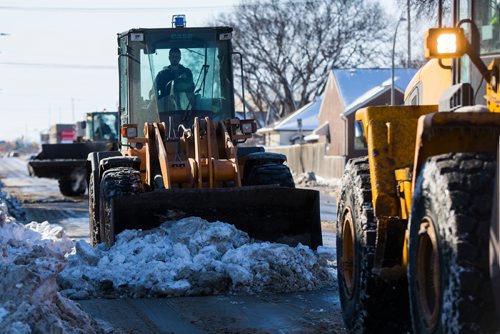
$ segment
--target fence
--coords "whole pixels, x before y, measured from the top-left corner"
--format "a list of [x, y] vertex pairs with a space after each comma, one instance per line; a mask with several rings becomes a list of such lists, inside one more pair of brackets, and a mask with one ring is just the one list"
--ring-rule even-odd
[[300, 174], [306, 172], [312, 172], [321, 177], [327, 179], [334, 179], [341, 178], [344, 170], [345, 162], [345, 157], [341, 156], [325, 156], [326, 146], [322, 143], [315, 144], [308, 144], [285, 146], [280, 146], [266, 147], [266, 151], [285, 154], [287, 157], [287, 164], [294, 174]]

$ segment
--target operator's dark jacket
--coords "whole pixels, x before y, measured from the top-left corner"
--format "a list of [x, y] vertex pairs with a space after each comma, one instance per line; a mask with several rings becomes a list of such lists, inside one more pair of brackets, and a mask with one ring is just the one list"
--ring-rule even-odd
[[165, 96], [170, 95], [172, 82], [175, 80], [174, 86], [174, 90], [177, 92], [181, 91], [190, 93], [194, 92], [194, 88], [193, 77], [191, 70], [179, 64], [177, 70], [172, 69], [170, 65], [159, 72], [156, 78], [156, 88], [158, 91], [160, 98]]

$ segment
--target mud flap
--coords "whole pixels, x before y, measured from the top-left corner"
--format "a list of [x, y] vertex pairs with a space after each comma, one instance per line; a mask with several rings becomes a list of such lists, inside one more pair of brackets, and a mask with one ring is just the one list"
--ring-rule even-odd
[[126, 229], [150, 229], [158, 226], [164, 222], [190, 216], [197, 216], [212, 222], [219, 221], [233, 224], [239, 229], [246, 232], [253, 238], [259, 240], [284, 243], [294, 246], [301, 243], [315, 249], [322, 244], [319, 192], [314, 190], [288, 188], [272, 186], [251, 186], [239, 188], [202, 189], [177, 189], [158, 191], [114, 198], [112, 200], [112, 222], [116, 234]]

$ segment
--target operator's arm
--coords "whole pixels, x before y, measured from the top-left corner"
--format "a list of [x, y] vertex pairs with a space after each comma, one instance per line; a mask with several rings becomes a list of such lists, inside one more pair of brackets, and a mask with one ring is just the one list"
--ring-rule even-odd
[[165, 94], [166, 96], [166, 71], [162, 70], [157, 75], [155, 79], [155, 83], [156, 91], [158, 98], [163, 97]]
[[187, 92], [192, 93], [193, 93], [195, 88], [192, 71], [189, 68], [185, 67], [185, 72], [184, 74], [186, 78], [186, 82], [190, 83], [189, 84], [189, 87], [187, 88]]

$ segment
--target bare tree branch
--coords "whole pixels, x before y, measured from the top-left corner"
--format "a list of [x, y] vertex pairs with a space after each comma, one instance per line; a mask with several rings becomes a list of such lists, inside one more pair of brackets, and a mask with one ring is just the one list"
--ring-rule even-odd
[[[216, 23], [234, 27], [234, 48], [244, 53], [244, 68], [246, 93], [251, 97], [246, 105], [251, 112], [259, 111], [269, 111], [271, 120], [285, 116], [311, 101], [319, 94], [324, 86], [330, 70], [343, 67], [360, 67], [387, 62], [387, 53], [383, 48], [388, 40], [387, 19], [380, 5], [374, 1], [354, 0], [308, 0], [304, 1], [290, 0], [285, 1], [273, 0], [250, 0], [241, 3], [231, 15], [222, 15]], [[235, 71], [237, 80], [241, 80], [239, 72]]]

